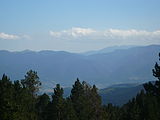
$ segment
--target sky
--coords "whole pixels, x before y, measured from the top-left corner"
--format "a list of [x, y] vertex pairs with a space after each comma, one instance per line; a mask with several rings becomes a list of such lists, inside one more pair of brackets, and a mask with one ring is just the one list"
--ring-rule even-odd
[[160, 0], [0, 0], [0, 50], [21, 51], [26, 49], [35, 51], [46, 50], [66, 51], [73, 52], [81, 52], [100, 49], [111, 46], [130, 45], [141, 45], [160, 44]]

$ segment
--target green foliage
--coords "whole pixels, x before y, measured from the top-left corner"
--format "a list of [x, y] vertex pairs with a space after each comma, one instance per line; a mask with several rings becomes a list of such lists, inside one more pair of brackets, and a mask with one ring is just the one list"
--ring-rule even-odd
[[48, 103], [49, 105], [50, 100], [49, 96], [45, 93], [44, 94], [39, 96], [37, 99], [36, 108], [38, 116], [38, 120], [45, 120], [46, 118], [46, 110]]
[[106, 120], [119, 120], [120, 118], [121, 113], [120, 108], [112, 105], [113, 104], [107, 104], [109, 105], [105, 106], [104, 105], [105, 115]]
[[102, 116], [102, 112], [103, 114], [101, 104], [101, 97], [98, 95], [96, 86], [94, 85], [93, 87], [86, 83], [87, 82], [83, 82], [81, 83], [77, 77], [77, 80], [73, 86], [73, 88], [72, 88], [70, 97], [73, 104], [74, 108], [76, 112], [76, 114], [79, 119], [80, 120], [90, 120], [103, 119], [101, 118]]
[[13, 102], [14, 96], [14, 89], [12, 83], [8, 77], [4, 74], [1, 80], [0, 81], [0, 118], [8, 120], [10, 119], [14, 119], [14, 112], [15, 114], [14, 109], [14, 100]]
[[78, 120], [78, 118], [77, 118], [75, 110], [72, 102], [70, 98], [68, 98], [65, 100], [64, 107], [64, 118], [62, 119], [67, 120]]
[[24, 82], [15, 81], [13, 84], [10, 80], [6, 75], [3, 75], [2, 79], [0, 81], [0, 119], [3, 120], [36, 120], [37, 118], [36, 110], [35, 107], [36, 99], [31, 92], [31, 89], [25, 84], [20, 84], [25, 82], [23, 81]]
[[36, 95], [34, 94], [39, 90], [41, 83], [39, 80], [39, 78], [36, 71], [29, 70], [26, 74], [25, 77], [21, 82], [24, 88], [28, 89], [31, 93], [32, 95]]
[[58, 83], [56, 86], [56, 88], [54, 88], [54, 94], [52, 96], [53, 112], [52, 115], [53, 113], [53, 119], [56, 120], [63, 120], [64, 103], [63, 92], [63, 87], [62, 89]]

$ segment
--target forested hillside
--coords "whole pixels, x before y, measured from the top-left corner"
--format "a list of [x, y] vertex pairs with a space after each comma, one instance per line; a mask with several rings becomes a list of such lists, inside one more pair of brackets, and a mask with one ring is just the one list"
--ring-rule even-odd
[[107, 87], [109, 88], [100, 89], [99, 92], [98, 92], [102, 99], [102, 103], [105, 104], [112, 103], [114, 105], [120, 106], [126, 103], [131, 99], [137, 95], [140, 91], [144, 89], [143, 86], [143, 84], [118, 84], [120, 85], [113, 86]]

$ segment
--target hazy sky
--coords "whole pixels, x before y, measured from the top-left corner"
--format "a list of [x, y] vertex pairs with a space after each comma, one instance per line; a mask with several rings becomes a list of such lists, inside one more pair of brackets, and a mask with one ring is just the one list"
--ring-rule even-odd
[[64, 50], [74, 52], [79, 52], [103, 48], [108, 46], [119, 45], [139, 45], [160, 44], [160, 0], [0, 0], [0, 49], [11, 50], [16, 51], [28, 49], [33, 50]]

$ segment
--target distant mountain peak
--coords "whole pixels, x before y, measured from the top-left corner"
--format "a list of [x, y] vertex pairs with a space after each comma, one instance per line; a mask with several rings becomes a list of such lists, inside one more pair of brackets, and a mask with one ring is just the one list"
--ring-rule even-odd
[[116, 50], [122, 50], [131, 48], [138, 47], [134, 45], [120, 45], [118, 46], [112, 46], [104, 48], [103, 49], [90, 51], [83, 53], [81, 54], [88, 55], [100, 54], [113, 52]]

